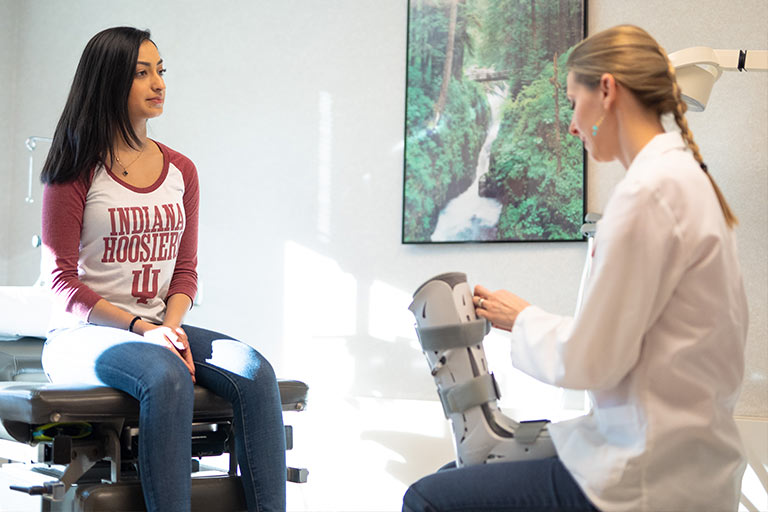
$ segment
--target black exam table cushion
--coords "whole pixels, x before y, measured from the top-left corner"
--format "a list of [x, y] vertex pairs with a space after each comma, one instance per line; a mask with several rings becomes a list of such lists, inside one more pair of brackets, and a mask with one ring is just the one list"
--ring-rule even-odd
[[[137, 423], [139, 413], [138, 401], [125, 393], [109, 387], [86, 385], [56, 384], [47, 382], [40, 363], [43, 339], [31, 337], [10, 337], [0, 336], [0, 409], [0, 439], [10, 439], [26, 442], [28, 425], [38, 425], [54, 422], [67, 422], [78, 421], [95, 422], [122, 419], [129, 423]], [[195, 405], [194, 422], [228, 421], [233, 415], [230, 403], [201, 386], [195, 386]], [[308, 386], [301, 381], [278, 379], [283, 411], [302, 410], [306, 404]], [[21, 440], [18, 434], [23, 431]]]
[[[40, 424], [57, 421], [104, 421], [122, 417], [128, 421], [137, 421], [139, 412], [138, 401], [121, 391], [107, 387], [84, 385], [69, 385], [48, 383], [2, 382], [0, 386], [0, 418], [4, 421], [18, 421], [33, 424]], [[207, 421], [231, 418], [233, 412], [229, 402], [201, 386], [195, 386], [195, 421]], [[278, 380], [283, 410], [294, 410], [304, 408], [308, 387], [303, 382], [290, 380]]]

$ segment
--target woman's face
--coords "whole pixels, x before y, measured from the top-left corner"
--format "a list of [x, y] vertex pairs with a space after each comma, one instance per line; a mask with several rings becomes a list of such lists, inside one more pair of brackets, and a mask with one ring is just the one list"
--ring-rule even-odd
[[[572, 118], [569, 128], [571, 134], [580, 138], [586, 149], [596, 161], [609, 161], [614, 159], [609, 150], [611, 137], [601, 119], [606, 113], [603, 104], [603, 95], [600, 87], [593, 89], [576, 81], [572, 72], [568, 72], [567, 81], [567, 90], [566, 94], [571, 104], [573, 112]], [[593, 126], [601, 120], [597, 135], [593, 135]]]
[[165, 71], [162, 60], [156, 47], [150, 40], [144, 40], [139, 49], [134, 78], [128, 99], [128, 111], [131, 121], [135, 123], [158, 116], [162, 114], [165, 96], [165, 85], [163, 77]]

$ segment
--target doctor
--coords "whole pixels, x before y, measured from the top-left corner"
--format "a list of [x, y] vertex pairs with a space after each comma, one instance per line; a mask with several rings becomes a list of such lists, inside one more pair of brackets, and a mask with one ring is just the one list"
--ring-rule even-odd
[[[581, 310], [575, 319], [548, 313], [505, 290], [492, 292], [480, 285], [474, 290], [477, 313], [498, 328], [511, 331], [513, 364], [538, 380], [557, 386], [588, 390], [593, 406], [589, 415], [549, 426], [559, 456], [551, 459], [472, 466], [431, 475], [414, 484], [405, 496], [404, 510], [474, 510], [737, 511], [745, 462], [738, 432], [732, 416], [742, 383], [747, 323], [747, 306], [733, 230], [736, 220], [701, 157], [684, 115], [686, 108], [666, 53], [650, 35], [635, 26], [619, 26], [594, 35], [576, 46], [568, 60], [567, 94], [574, 111], [570, 129], [597, 161], [619, 160], [627, 171], [606, 206], [596, 234], [592, 268]], [[665, 133], [660, 118], [671, 113], [680, 131]]]

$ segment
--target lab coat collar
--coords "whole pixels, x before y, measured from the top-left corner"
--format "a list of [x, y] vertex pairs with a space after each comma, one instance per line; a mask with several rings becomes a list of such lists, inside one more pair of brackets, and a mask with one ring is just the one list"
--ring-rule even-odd
[[628, 172], [629, 174], [635, 168], [641, 167], [644, 162], [669, 151], [681, 149], [685, 150], [687, 147], [680, 133], [676, 132], [667, 132], [655, 136], [640, 150], [630, 165]]

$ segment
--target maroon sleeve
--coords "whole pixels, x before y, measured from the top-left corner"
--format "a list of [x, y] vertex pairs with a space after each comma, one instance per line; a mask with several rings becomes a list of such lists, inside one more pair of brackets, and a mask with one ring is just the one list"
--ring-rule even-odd
[[186, 218], [184, 232], [181, 239], [173, 276], [170, 283], [167, 297], [177, 293], [182, 293], [194, 300], [197, 290], [197, 257], [199, 202], [199, 191], [197, 171], [193, 163], [188, 159], [177, 153], [177, 159], [174, 163], [182, 172], [185, 185], [183, 199]]
[[42, 239], [44, 247], [48, 252], [53, 266], [51, 273], [51, 288], [54, 293], [64, 304], [65, 310], [86, 321], [93, 307], [102, 297], [80, 281], [78, 274], [78, 264], [82, 223], [88, 185], [79, 181], [63, 184], [45, 185], [42, 200]]

